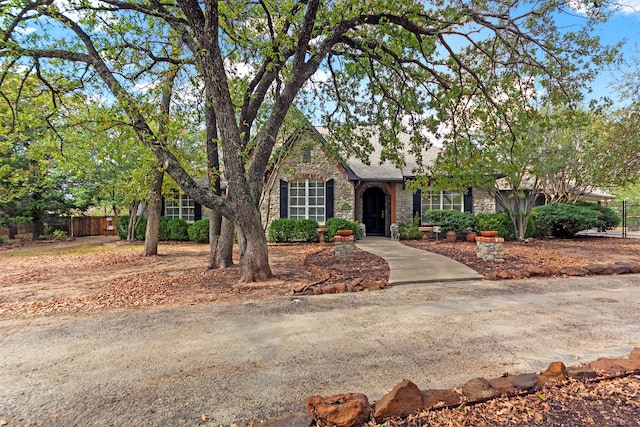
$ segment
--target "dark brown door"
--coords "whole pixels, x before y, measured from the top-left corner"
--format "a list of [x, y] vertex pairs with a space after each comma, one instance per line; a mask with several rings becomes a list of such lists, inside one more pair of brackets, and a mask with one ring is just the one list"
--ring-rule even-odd
[[367, 235], [385, 235], [385, 221], [384, 217], [385, 213], [385, 194], [381, 189], [373, 187], [366, 190], [363, 195], [363, 222], [366, 227], [366, 231]]

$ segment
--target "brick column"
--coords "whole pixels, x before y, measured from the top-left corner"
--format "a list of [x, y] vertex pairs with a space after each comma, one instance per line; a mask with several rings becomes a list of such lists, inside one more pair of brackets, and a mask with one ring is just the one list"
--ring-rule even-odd
[[477, 251], [477, 257], [481, 258], [485, 261], [500, 261], [504, 260], [504, 238], [494, 237], [485, 237], [480, 236], [476, 237]]
[[353, 235], [349, 236], [341, 236], [337, 235], [334, 237], [335, 249], [335, 259], [338, 260], [350, 259], [353, 256], [355, 245], [354, 243], [355, 239]]

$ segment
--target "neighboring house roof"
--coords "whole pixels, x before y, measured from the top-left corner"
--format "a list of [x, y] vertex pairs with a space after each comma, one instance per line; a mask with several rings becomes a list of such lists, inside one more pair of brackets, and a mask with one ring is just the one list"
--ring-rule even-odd
[[[352, 179], [356, 180], [371, 181], [402, 181], [407, 178], [416, 176], [415, 171], [419, 166], [415, 156], [407, 151], [410, 146], [410, 135], [402, 133], [398, 136], [405, 149], [400, 152], [405, 161], [405, 165], [401, 168], [387, 160], [381, 162], [381, 155], [383, 148], [379, 141], [378, 132], [373, 132], [370, 141], [373, 149], [369, 157], [369, 165], [359, 159], [353, 158], [347, 159], [347, 166], [354, 176]], [[422, 155], [422, 166], [427, 167], [432, 166], [441, 150], [442, 149], [433, 145], [428, 149], [424, 149]], [[330, 133], [326, 127], [314, 127], [323, 139]]]

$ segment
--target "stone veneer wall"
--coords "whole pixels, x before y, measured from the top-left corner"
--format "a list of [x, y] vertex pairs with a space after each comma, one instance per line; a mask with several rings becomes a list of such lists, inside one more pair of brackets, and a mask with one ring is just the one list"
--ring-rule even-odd
[[396, 183], [396, 220], [398, 224], [403, 223], [407, 225], [411, 224], [413, 219], [412, 215], [413, 207], [413, 192], [407, 188], [403, 189], [403, 183]]
[[480, 213], [496, 213], [496, 203], [494, 198], [490, 195], [488, 191], [475, 187], [474, 187], [472, 191], [473, 197], [473, 213], [477, 214]]
[[[266, 230], [273, 220], [280, 218], [280, 179], [290, 182], [300, 179], [309, 179], [326, 181], [334, 178], [334, 216], [350, 220], [354, 220], [354, 191], [352, 183], [348, 179], [345, 171], [337, 162], [329, 158], [322, 145], [311, 132], [307, 132], [301, 136], [294, 146], [284, 163], [280, 166], [277, 177], [273, 182], [272, 188], [265, 188], [265, 196], [261, 208], [261, 217]], [[303, 161], [303, 152], [306, 147], [311, 148], [311, 161]]]

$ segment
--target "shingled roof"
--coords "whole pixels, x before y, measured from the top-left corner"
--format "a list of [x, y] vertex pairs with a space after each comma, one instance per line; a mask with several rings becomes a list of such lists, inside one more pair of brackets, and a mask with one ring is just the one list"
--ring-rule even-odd
[[[410, 135], [405, 133], [400, 133], [399, 138], [405, 148], [401, 152], [405, 160], [405, 166], [400, 168], [388, 160], [381, 162], [381, 155], [383, 147], [379, 141], [377, 132], [373, 132], [370, 141], [373, 148], [369, 158], [370, 162], [367, 164], [356, 158], [351, 158], [347, 159], [347, 165], [354, 176], [352, 179], [357, 179], [365, 181], [401, 181], [415, 176], [415, 170], [418, 166], [416, 158], [413, 154], [409, 153], [410, 141]], [[422, 159], [423, 167], [432, 166], [441, 150], [441, 148], [433, 145], [429, 148], [422, 151]], [[326, 127], [315, 127], [320, 136], [324, 138], [330, 133]]]

